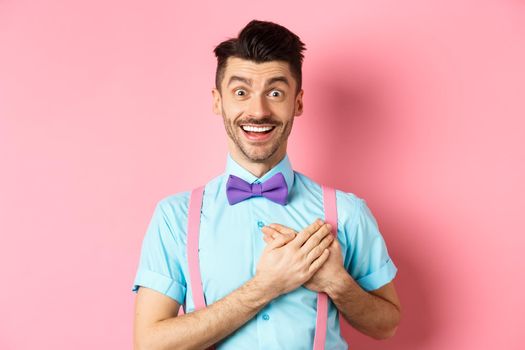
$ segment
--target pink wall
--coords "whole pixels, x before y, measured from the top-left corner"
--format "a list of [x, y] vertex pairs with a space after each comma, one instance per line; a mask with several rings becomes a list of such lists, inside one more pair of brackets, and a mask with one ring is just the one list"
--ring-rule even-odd
[[233, 35], [252, 18], [274, 20], [297, 32], [308, 46], [304, 66], [305, 112], [296, 122], [287, 150], [294, 166], [316, 180], [365, 197], [377, 220], [399, 271], [396, 282], [404, 308], [404, 318], [396, 336], [381, 343], [349, 331], [352, 349], [518, 349], [525, 340], [522, 321], [525, 305], [521, 289], [524, 277], [524, 167], [525, 87], [525, 3], [518, 1], [355, 1], [291, 2], [271, 1], [251, 2], [225, 1], [203, 4], [132, 1], [4, 1], [0, 2], [0, 272], [2, 283], [0, 298], [0, 349], [131, 349], [134, 294], [130, 290], [138, 262], [141, 241], [156, 202], [163, 196], [197, 186], [224, 171], [227, 150], [222, 120], [211, 113], [211, 91], [216, 61], [211, 51], [217, 43]]

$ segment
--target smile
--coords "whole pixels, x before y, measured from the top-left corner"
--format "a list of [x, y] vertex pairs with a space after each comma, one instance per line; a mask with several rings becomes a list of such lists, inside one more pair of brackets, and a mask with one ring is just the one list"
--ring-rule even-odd
[[268, 139], [273, 135], [273, 131], [275, 130], [275, 126], [263, 126], [261, 127], [259, 126], [244, 125], [240, 127], [244, 134], [246, 138], [252, 141], [264, 141]]

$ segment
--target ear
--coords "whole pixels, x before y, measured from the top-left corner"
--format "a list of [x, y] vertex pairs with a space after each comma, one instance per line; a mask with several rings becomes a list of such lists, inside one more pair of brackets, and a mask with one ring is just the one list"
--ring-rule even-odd
[[212, 91], [213, 101], [212, 110], [213, 108], [213, 113], [218, 115], [222, 115], [222, 108], [221, 95], [217, 88], [213, 88]]
[[303, 97], [304, 91], [302, 88], [297, 95], [295, 99], [295, 108], [294, 115], [296, 116], [300, 116], [303, 112]]

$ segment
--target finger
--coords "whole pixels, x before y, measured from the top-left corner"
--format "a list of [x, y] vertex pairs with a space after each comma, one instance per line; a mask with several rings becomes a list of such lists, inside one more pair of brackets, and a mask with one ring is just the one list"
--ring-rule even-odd
[[273, 224], [269, 224], [268, 226], [282, 233], [284, 233], [292, 235], [296, 235], [298, 233], [293, 229], [277, 223], [271, 223]]
[[307, 254], [313, 249], [320, 244], [324, 237], [330, 234], [331, 229], [331, 225], [329, 224], [324, 224], [314, 233], [304, 244], [301, 248], [304, 254]]
[[263, 237], [263, 239], [269, 240], [269, 241], [273, 240], [273, 237], [270, 235], [264, 234]]
[[[334, 238], [333, 244], [331, 244], [336, 251], [341, 249], [340, 244], [338, 240], [339, 239], [335, 239]], [[333, 236], [335, 237], [335, 235], [331, 235]]]
[[271, 227], [267, 226], [263, 226], [261, 229], [261, 231], [265, 234], [269, 234], [271, 235], [275, 230], [274, 231]]
[[265, 234], [263, 237], [263, 239], [269, 242], [273, 240], [279, 235], [285, 236], [286, 237], [285, 235], [279, 234], [278, 233], [271, 235]]
[[279, 248], [283, 246], [287, 243], [287, 240], [285, 236], [280, 234], [276, 236], [276, 238], [271, 241], [267, 246], [268, 249], [274, 249]]
[[309, 268], [309, 273], [313, 275], [321, 266], [325, 263], [329, 256], [329, 251], [328, 249], [324, 249], [322, 253], [317, 259], [313, 261]]
[[264, 226], [262, 230], [264, 237], [270, 241], [274, 239], [277, 235], [278, 233], [275, 232], [275, 231], [267, 229], [266, 230]]
[[265, 229], [265, 227], [263, 227], [262, 230], [261, 230], [264, 236], [270, 238], [272, 237], [273, 232], [270, 231]]
[[291, 235], [292, 234], [285, 234], [278, 231], [270, 227], [265, 227], [268, 229], [264, 230], [268, 233], [268, 235], [274, 238], [276, 238], [278, 235], [286, 237], [286, 240], [289, 241], [295, 238], [295, 234]]
[[322, 221], [319, 219], [315, 220], [315, 221], [300, 232], [298, 234], [296, 238], [293, 243], [297, 247], [301, 247], [314, 233], [318, 231], [322, 224]]
[[266, 235], [271, 237], [276, 235], [279, 234], [283, 234], [277, 230], [274, 229], [268, 226], [263, 226], [261, 229], [262, 232]]
[[306, 259], [309, 264], [310, 264], [322, 254], [325, 249], [330, 247], [331, 244], [334, 240], [334, 236], [330, 234], [327, 234], [322, 240], [322, 241], [309, 252]]

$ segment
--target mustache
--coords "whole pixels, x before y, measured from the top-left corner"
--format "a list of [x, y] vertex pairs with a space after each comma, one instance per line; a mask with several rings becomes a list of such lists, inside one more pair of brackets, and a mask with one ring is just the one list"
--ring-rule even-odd
[[280, 123], [270, 119], [259, 119], [255, 120], [247, 119], [249, 120], [244, 120], [239, 122], [238, 125], [246, 124], [259, 125], [266, 125], [270, 124], [275, 125], [280, 125]]

